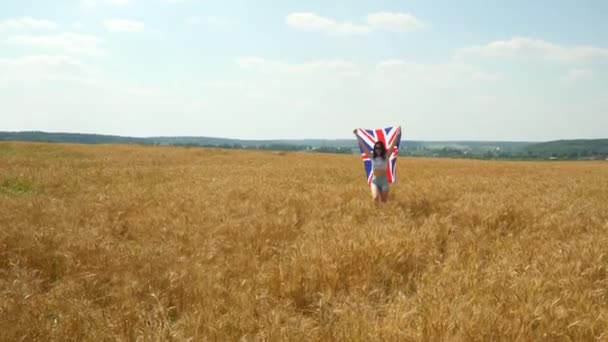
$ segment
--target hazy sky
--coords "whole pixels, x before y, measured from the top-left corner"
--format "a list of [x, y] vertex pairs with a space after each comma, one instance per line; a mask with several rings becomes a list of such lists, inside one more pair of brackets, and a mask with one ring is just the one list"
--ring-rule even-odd
[[511, 0], [413, 1], [366, 0], [250, 1], [241, 0], [2, 0], [0, 7], [0, 130], [37, 130], [146, 136], [169, 135], [197, 135], [239, 138], [351, 138], [353, 127], [372, 128], [402, 124], [405, 139], [539, 140], [608, 137], [608, 1]]

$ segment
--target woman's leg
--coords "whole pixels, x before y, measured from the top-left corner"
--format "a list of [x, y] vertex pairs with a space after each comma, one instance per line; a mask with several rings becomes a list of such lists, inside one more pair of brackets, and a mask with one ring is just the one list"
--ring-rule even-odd
[[380, 190], [377, 185], [372, 182], [370, 185], [372, 197], [375, 202], [377, 202], [381, 199]]
[[387, 185], [384, 190], [380, 193], [382, 202], [387, 202], [388, 200], [389, 193], [389, 189]]

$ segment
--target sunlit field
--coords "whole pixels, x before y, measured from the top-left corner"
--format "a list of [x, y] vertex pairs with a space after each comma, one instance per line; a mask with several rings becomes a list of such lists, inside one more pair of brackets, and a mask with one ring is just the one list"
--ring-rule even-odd
[[358, 156], [164, 147], [0, 143], [0, 341], [211, 341], [220, 340], [469, 341], [608, 340], [608, 162], [516, 162], [399, 158], [397, 172], [400, 183], [392, 186], [389, 204], [375, 207], [366, 183], [362, 164]]

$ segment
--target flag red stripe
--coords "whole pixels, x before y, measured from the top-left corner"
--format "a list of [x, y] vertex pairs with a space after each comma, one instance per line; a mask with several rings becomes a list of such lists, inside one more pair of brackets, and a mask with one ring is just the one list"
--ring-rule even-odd
[[393, 142], [397, 136], [398, 134], [397, 135], [395, 130], [393, 130], [393, 133], [390, 138], [388, 144], [389, 142], [389, 145], [393, 143]]
[[374, 142], [376, 141], [374, 137], [367, 133], [367, 131], [363, 129], [360, 129], [361, 134], [368, 138], [370, 141]]

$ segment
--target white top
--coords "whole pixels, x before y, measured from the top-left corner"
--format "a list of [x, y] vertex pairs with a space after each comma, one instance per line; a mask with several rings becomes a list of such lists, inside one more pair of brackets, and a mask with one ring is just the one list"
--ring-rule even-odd
[[372, 163], [372, 169], [374, 170], [378, 170], [378, 169], [382, 170], [386, 170], [387, 168], [387, 166], [388, 160], [383, 158], [379, 156], [375, 157], [372, 157], [371, 161]]

